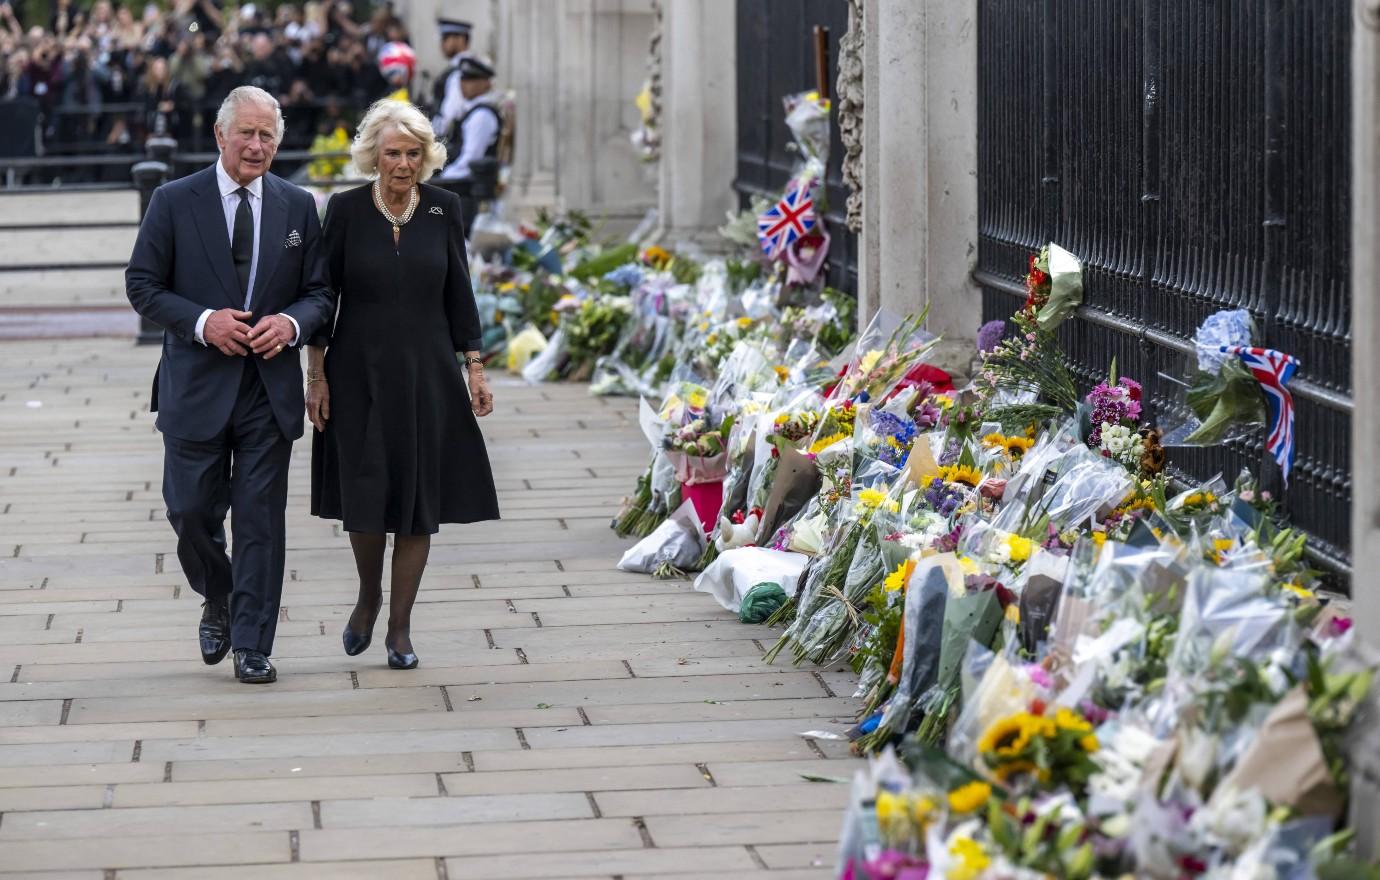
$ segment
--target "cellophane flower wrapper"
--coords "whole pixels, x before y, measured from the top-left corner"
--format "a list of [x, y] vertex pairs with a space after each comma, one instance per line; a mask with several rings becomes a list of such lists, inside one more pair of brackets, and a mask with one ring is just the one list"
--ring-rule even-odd
[[737, 402], [748, 395], [760, 392], [773, 393], [777, 390], [778, 382], [773, 367], [772, 350], [765, 344], [756, 340], [742, 342], [736, 345], [726, 360], [720, 364], [709, 394], [709, 406], [716, 411], [727, 413], [735, 411]]
[[1234, 570], [1217, 568], [1203, 564], [1189, 572], [1178, 634], [1168, 665], [1168, 672], [1163, 693], [1148, 705], [1148, 715], [1158, 735], [1168, 735], [1199, 690], [1207, 671], [1228, 657], [1262, 663], [1275, 653], [1293, 657], [1302, 641], [1290, 607], [1280, 599], [1265, 594], [1268, 574], [1264, 569]]
[[952, 554], [939, 554], [918, 560], [906, 591], [903, 621], [905, 652], [900, 679], [877, 729], [879, 740], [905, 732], [910, 723], [914, 709], [920, 697], [931, 689], [938, 679], [940, 652], [944, 637], [945, 609], [955, 582], [961, 580], [961, 572]]
[[1266, 418], [1265, 399], [1258, 383], [1237, 356], [1221, 352], [1221, 346], [1251, 346], [1254, 333], [1253, 321], [1247, 309], [1219, 311], [1208, 317], [1195, 334], [1194, 367], [1187, 371], [1191, 377], [1187, 382], [1176, 382], [1182, 396], [1166, 409], [1166, 415], [1177, 420], [1164, 419], [1161, 445], [1170, 447], [1191, 446], [1210, 446], [1249, 435], [1264, 425]]
[[1066, 454], [1060, 463], [1059, 476], [1039, 503], [1039, 508], [1058, 532], [1080, 526], [1109, 512], [1132, 491], [1136, 484], [1131, 474], [1124, 468], [1084, 447], [1078, 447]]
[[1064, 423], [1056, 430], [1045, 433], [1038, 438], [1035, 445], [1021, 459], [1019, 467], [1009, 474], [1002, 495], [1003, 511], [993, 524], [1008, 531], [1017, 531], [1020, 520], [1028, 510], [1037, 509], [1045, 493], [1058, 475], [1061, 464], [1067, 454], [1079, 446], [1076, 425], [1070, 421]]
[[529, 360], [521, 371], [522, 378], [530, 384], [536, 384], [545, 381], [555, 373], [566, 358], [568, 349], [566, 338], [562, 329], [558, 328], [547, 341], [546, 347], [538, 354]]
[[656, 397], [660, 390], [657, 383], [650, 380], [664, 354], [674, 348], [679, 324], [667, 315], [669, 288], [663, 283], [647, 281], [635, 289], [631, 296], [632, 315], [612, 353], [598, 359], [591, 381], [591, 393], [597, 395], [621, 395], [640, 394]]
[[783, 98], [786, 124], [796, 144], [806, 158], [802, 171], [809, 173], [814, 170], [821, 172], [828, 162], [830, 145], [830, 102], [814, 91], [789, 94]]
[[881, 461], [893, 468], [898, 470], [904, 466], [918, 432], [906, 408], [915, 395], [913, 389], [881, 404], [866, 407], [854, 423], [854, 468], [856, 472], [871, 461]]
[[858, 608], [872, 588], [881, 582], [886, 575], [881, 547], [882, 541], [877, 517], [882, 511], [877, 511], [859, 525], [860, 533], [850, 561], [841, 582], [826, 580], [823, 586], [825, 594], [810, 617], [793, 637], [798, 660], [807, 659], [816, 664], [829, 662], [841, 656], [861, 622]]
[[916, 364], [922, 362], [937, 342], [937, 337], [920, 328], [923, 316], [900, 318], [882, 309], [878, 312], [861, 335], [843, 376], [830, 394], [830, 399], [854, 399], [865, 393], [869, 399], [879, 397]]
[[1083, 303], [1082, 263], [1074, 255], [1052, 242], [1048, 247], [1048, 271], [1051, 287], [1047, 302], [1038, 311], [1036, 321], [1041, 330], [1051, 333]]
[[796, 615], [777, 644], [768, 654], [769, 662], [786, 645], [791, 644], [796, 665], [810, 658], [821, 657], [824, 652], [815, 636], [837, 611], [845, 613], [840, 598], [859, 547], [872, 529], [871, 510], [853, 499], [840, 503], [835, 529], [829, 539], [827, 550], [810, 563], [801, 586], [799, 601], [796, 606]]
[[734, 424], [731, 429], [727, 446], [728, 466], [724, 489], [724, 513], [730, 516], [739, 513], [747, 514], [748, 485], [755, 461], [755, 453], [758, 425], [761, 415], [769, 409], [771, 396], [764, 392], [756, 392], [737, 402]]

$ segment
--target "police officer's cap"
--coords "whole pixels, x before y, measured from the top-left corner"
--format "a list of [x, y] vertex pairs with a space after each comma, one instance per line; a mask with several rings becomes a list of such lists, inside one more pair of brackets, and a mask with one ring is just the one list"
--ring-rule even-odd
[[438, 18], [437, 23], [441, 37], [454, 36], [462, 36], [468, 39], [471, 35], [473, 27], [470, 22], [453, 19]]
[[460, 61], [459, 66], [460, 75], [462, 80], [469, 80], [492, 79], [495, 75], [495, 70], [485, 62], [473, 57], [467, 56]]

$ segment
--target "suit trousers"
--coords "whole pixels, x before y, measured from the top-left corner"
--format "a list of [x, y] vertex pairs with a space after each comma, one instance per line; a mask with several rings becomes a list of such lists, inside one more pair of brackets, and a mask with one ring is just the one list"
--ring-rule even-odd
[[[208, 601], [230, 600], [232, 648], [271, 652], [279, 614], [285, 562], [285, 513], [291, 445], [278, 426], [253, 354], [245, 358], [238, 395], [228, 423], [219, 433], [207, 441], [191, 441], [164, 434], [165, 451], [163, 493], [169, 520], [177, 536], [177, 556], [190, 586]], [[227, 554], [224, 522], [228, 510], [231, 514], [232, 551]]]

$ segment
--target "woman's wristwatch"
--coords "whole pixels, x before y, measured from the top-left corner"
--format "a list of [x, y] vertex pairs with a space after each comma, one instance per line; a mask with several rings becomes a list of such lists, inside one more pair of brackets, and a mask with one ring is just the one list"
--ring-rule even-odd
[[476, 364], [482, 368], [484, 365], [484, 361], [478, 357], [465, 357], [464, 362], [467, 369]]

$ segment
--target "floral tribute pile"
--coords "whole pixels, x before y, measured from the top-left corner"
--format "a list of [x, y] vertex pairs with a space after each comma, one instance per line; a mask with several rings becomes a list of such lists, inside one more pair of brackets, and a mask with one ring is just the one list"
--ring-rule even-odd
[[526, 255], [508, 265], [474, 267], [495, 344], [529, 379], [586, 378], [593, 393], [639, 395], [649, 463], [612, 523], [618, 533], [641, 539], [620, 565], [665, 577], [700, 570], [696, 585], [742, 616], [774, 628], [768, 660], [798, 664], [851, 663], [862, 710], [848, 737], [873, 760], [855, 782], [839, 854], [839, 876], [856, 880], [1002, 877], [1370, 877], [1349, 861], [1348, 770], [1362, 749], [1380, 749], [1375, 660], [1351, 629], [1344, 600], [1326, 595], [1305, 554], [1306, 536], [1283, 521], [1278, 504], [1249, 472], [1184, 486], [1163, 473], [1172, 449], [1244, 435], [1281, 414], [1237, 353], [1255, 350], [1247, 312], [1221, 312], [1205, 321], [1175, 423], [1156, 426], [1136, 377], [1119, 375], [1114, 362], [1094, 388], [1079, 388], [1054, 333], [1082, 302], [1081, 266], [1054, 244], [1032, 257], [1022, 310], [980, 328], [972, 381], [959, 385], [929, 362], [937, 340], [924, 330], [924, 316], [877, 315], [856, 335], [852, 301], [824, 287], [786, 283], [786, 265], [763, 261], [750, 210], [724, 230], [744, 247], [742, 259], [701, 263], [657, 248], [596, 249], [576, 221], [550, 222], [519, 248]]

